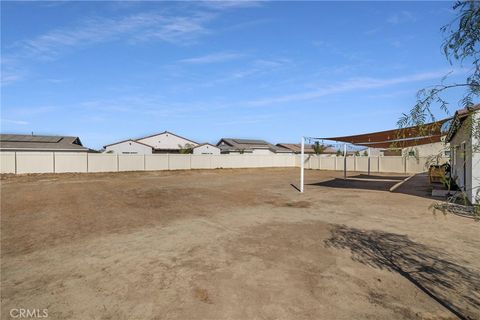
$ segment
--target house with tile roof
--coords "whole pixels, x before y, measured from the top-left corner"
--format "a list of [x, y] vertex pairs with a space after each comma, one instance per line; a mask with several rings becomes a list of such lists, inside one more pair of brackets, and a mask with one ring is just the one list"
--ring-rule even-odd
[[[287, 143], [280, 143], [276, 144], [277, 147], [284, 148], [289, 150], [293, 153], [296, 154], [300, 154], [301, 152], [301, 145], [299, 144]], [[307, 154], [315, 154], [314, 145], [312, 144], [305, 144], [304, 149], [304, 153]], [[337, 153], [337, 152], [338, 151], [331, 147], [327, 147], [322, 153], [323, 154], [328, 154], [333, 155]]]
[[54, 152], [52, 151], [61, 152], [85, 152], [94, 151], [83, 146], [79, 137], [71, 136], [32, 135], [16, 134], [0, 134], [0, 151], [31, 152], [39, 151]]
[[291, 150], [281, 147], [276, 146], [266, 141], [262, 140], [251, 139], [229, 138], [221, 138], [217, 144], [220, 149], [222, 154], [262, 154], [266, 155], [273, 154], [292, 154]]

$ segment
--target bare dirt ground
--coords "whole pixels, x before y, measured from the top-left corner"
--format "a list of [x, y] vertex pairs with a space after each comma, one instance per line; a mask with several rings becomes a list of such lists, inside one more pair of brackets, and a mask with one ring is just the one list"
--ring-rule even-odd
[[428, 187], [420, 177], [413, 179], [393, 193], [387, 191], [400, 177], [373, 177], [375, 181], [364, 181], [365, 176], [354, 174], [354, 180], [342, 181], [340, 172], [307, 171], [306, 176], [306, 193], [300, 194], [291, 186], [298, 181], [299, 169], [244, 169], [230, 170], [47, 175], [3, 177], [1, 187], [1, 317], [8, 320], [11, 308], [48, 309], [49, 319], [457, 319], [480, 319], [480, 223], [453, 215], [433, 214], [429, 207], [434, 201], [427, 197]]

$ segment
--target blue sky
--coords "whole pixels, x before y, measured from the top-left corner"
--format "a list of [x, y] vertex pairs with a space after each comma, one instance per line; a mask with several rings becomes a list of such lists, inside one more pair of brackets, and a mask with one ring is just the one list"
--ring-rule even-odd
[[[454, 18], [450, 2], [1, 2], [2, 67], [1, 132], [69, 135], [80, 136], [85, 145], [96, 148], [115, 141], [169, 130], [199, 142], [216, 142], [221, 137], [261, 138], [274, 142], [298, 142], [301, 136], [339, 136], [393, 128], [402, 112], [406, 112], [413, 106], [417, 90], [440, 82], [444, 75], [452, 71], [450, 78], [460, 80], [466, 76], [462, 68], [450, 65], [442, 55], [440, 27]], [[453, 111], [460, 92], [454, 92], [450, 96]]]

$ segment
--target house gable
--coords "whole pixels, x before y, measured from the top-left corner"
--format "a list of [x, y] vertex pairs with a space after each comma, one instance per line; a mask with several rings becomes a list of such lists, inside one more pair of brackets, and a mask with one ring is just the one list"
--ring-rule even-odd
[[220, 148], [211, 144], [207, 143], [203, 143], [205, 144], [201, 144], [193, 148], [193, 154], [220, 154]]
[[152, 154], [152, 147], [148, 145], [129, 139], [105, 146], [106, 151], [107, 153], [126, 154]]
[[187, 145], [192, 146], [196, 146], [199, 144], [189, 139], [187, 139], [167, 131], [157, 134], [138, 139], [136, 141], [150, 146], [157, 150], [179, 150]]

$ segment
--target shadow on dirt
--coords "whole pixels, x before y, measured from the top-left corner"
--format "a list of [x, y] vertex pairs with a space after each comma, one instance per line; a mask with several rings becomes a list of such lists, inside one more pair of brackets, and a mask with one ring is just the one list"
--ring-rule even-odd
[[[388, 176], [374, 175], [358, 174], [360, 175], [350, 176], [345, 180], [342, 178], [336, 178], [329, 180], [308, 184], [312, 186], [347, 189], [356, 189], [380, 191], [387, 191], [407, 177], [405, 176]], [[399, 193], [416, 196], [432, 199], [431, 193], [432, 187], [429, 182], [428, 175], [422, 172], [421, 174], [417, 174], [394, 191], [394, 193]]]
[[476, 319], [480, 313], [480, 274], [473, 271], [450, 260], [440, 251], [412, 241], [407, 236], [379, 231], [362, 230], [343, 226], [336, 226], [331, 232], [331, 237], [325, 241], [325, 246], [340, 249], [347, 249], [351, 251], [353, 260], [376, 268], [384, 269], [398, 273], [461, 319]]

